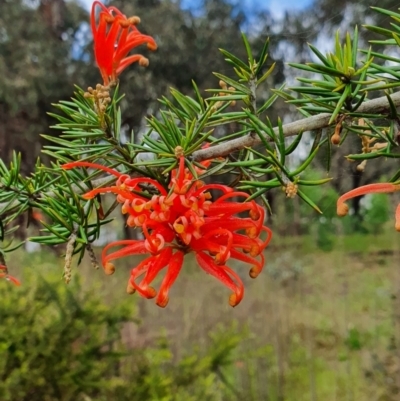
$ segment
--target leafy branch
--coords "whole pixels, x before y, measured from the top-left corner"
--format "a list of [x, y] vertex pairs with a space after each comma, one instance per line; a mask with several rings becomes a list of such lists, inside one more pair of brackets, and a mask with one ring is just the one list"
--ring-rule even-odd
[[[93, 263], [97, 265], [90, 244], [99, 237], [101, 228], [111, 221], [110, 215], [118, 204], [118, 198], [108, 206], [99, 194], [110, 189], [128, 199], [122, 178], [135, 183], [128, 187], [131, 195], [139, 196], [137, 202], [146, 202], [163, 193], [172, 194], [178, 173], [183, 182], [186, 176], [199, 186], [201, 179], [229, 173], [234, 179], [229, 186], [241, 189], [240, 195], [253, 207], [253, 215], [257, 215], [253, 200], [259, 198], [268, 206], [264, 193], [274, 188], [283, 187], [288, 198], [298, 196], [315, 210], [321, 212], [317, 205], [305, 195], [302, 186], [324, 185], [330, 178], [307, 180], [302, 176], [323, 146], [328, 145], [330, 158], [333, 145], [341, 145], [348, 134], [358, 136], [360, 144], [360, 153], [347, 155], [347, 159], [360, 161], [363, 167], [368, 159], [380, 157], [398, 159], [400, 154], [392, 150], [398, 146], [400, 92], [392, 93], [400, 84], [399, 59], [368, 49], [358, 49], [358, 28], [354, 30], [353, 37], [347, 33], [342, 44], [339, 32], [335, 36], [334, 51], [324, 55], [311, 44], [310, 49], [317, 61], [289, 64], [302, 72], [299, 86], [271, 88], [270, 81], [275, 65], [268, 57], [269, 39], [265, 42], [258, 57], [254, 57], [248, 38], [242, 35], [247, 57], [244, 61], [222, 48], [221, 53], [233, 70], [234, 76], [215, 73], [219, 87], [208, 89], [204, 96], [193, 81], [193, 96], [184, 94], [174, 89], [160, 100], [161, 109], [147, 120], [147, 132], [141, 132], [141, 140], [135, 142], [134, 132], [124, 132], [120, 104], [122, 98], [116, 77], [131, 63], [136, 61], [145, 67], [149, 60], [139, 55], [126, 56], [126, 46], [146, 43], [150, 50], [156, 50], [155, 40], [132, 28], [138, 40], [125, 43], [126, 35], [116, 35], [116, 44], [111, 40], [103, 41], [107, 48], [95, 47], [95, 52], [107, 52], [107, 57], [96, 57], [104, 82], [86, 90], [76, 87], [73, 99], [55, 104], [59, 113], [51, 114], [59, 122], [53, 127], [61, 133], [57, 137], [44, 135], [49, 142], [42, 151], [52, 159], [51, 166], [44, 166], [39, 158], [34, 171], [28, 178], [21, 175], [21, 157], [15, 153], [9, 167], [0, 160], [0, 235], [3, 244], [0, 254], [11, 251], [22, 244], [4, 243], [6, 237], [12, 237], [16, 229], [15, 222], [22, 214], [33, 215], [34, 208], [40, 210], [41, 235], [34, 236], [29, 240], [49, 245], [67, 244], [65, 277], [69, 280], [72, 254], [79, 254], [79, 262], [87, 251]], [[279, 116], [273, 124], [269, 115], [272, 107], [279, 97], [294, 105], [305, 118], [284, 125]], [[374, 42], [387, 46], [400, 46], [400, 27], [393, 23], [393, 30], [372, 26], [366, 27], [387, 39]], [[313, 142], [307, 149], [308, 155], [297, 159], [297, 166], [291, 166], [287, 159], [302, 145], [304, 132], [312, 132]], [[100, 24], [107, 24], [101, 18], [97, 25], [93, 19], [96, 37], [109, 32]], [[115, 25], [112, 33], [138, 23], [137, 19], [128, 19], [121, 25]], [[377, 7], [377, 12], [388, 15], [398, 22], [400, 15]], [[98, 1], [94, 5], [112, 16], [115, 8], [108, 9]], [[380, 94], [383, 89], [385, 95], [368, 101], [367, 96]], [[400, 180], [399, 168], [390, 181]], [[260, 87], [267, 98], [261, 101], [259, 94]], [[66, 164], [77, 168], [67, 170], [62, 168]], [[133, 177], [145, 177], [140, 182]], [[87, 197], [88, 191], [97, 195]], [[101, 169], [91, 167], [100, 165]]]

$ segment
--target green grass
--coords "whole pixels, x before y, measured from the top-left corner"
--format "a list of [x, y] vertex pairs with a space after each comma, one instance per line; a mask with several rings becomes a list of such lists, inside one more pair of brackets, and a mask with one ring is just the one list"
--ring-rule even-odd
[[[400, 259], [398, 234], [389, 231], [377, 236], [355, 235], [335, 238], [333, 252], [320, 252], [312, 237], [275, 238], [266, 253], [267, 264], [262, 274], [255, 280], [248, 278], [248, 268], [237, 263], [234, 267], [244, 280], [246, 291], [244, 301], [233, 310], [228, 304], [229, 291], [197, 268], [193, 259], [189, 258], [180, 276], [171, 291], [170, 303], [166, 309], [159, 309], [152, 300], [144, 300], [134, 294], [131, 299], [136, 303], [141, 325], [127, 327], [123, 334], [126, 347], [138, 347], [142, 349], [163, 340], [170, 346], [172, 360], [176, 363], [196, 349], [206, 349], [213, 342], [209, 334], [217, 328], [228, 328], [242, 337], [230, 361], [217, 375], [220, 385], [214, 391], [212, 400], [279, 401], [346, 401], [397, 400], [400, 389]], [[84, 287], [97, 286], [110, 304], [126, 298], [125, 289], [130, 267], [136, 266], [137, 260], [118, 261], [116, 275], [109, 277], [85, 264], [72, 272], [84, 276]], [[9, 263], [14, 275], [41, 274], [46, 275], [49, 270], [58, 270], [61, 278], [63, 262], [43, 254], [26, 255], [20, 252]]]

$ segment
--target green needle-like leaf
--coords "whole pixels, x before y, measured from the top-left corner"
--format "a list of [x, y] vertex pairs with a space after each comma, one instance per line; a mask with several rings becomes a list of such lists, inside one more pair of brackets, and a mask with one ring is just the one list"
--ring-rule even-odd
[[308, 197], [305, 193], [298, 189], [297, 194], [300, 198], [304, 201], [316, 211], [320, 214], [322, 214], [322, 212], [318, 206]]
[[351, 92], [351, 87], [350, 85], [346, 85], [345, 89], [339, 100], [331, 117], [329, 121], [329, 125], [333, 123], [340, 112], [344, 104], [348, 98]]

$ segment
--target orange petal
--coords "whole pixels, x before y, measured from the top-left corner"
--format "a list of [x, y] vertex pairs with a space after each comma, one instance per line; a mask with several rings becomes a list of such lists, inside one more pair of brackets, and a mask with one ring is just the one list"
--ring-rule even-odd
[[161, 307], [165, 307], [168, 304], [169, 300], [168, 292], [178, 276], [182, 267], [184, 256], [183, 252], [177, 251], [171, 258], [168, 266], [168, 270], [163, 280], [157, 297], [156, 304]]
[[[243, 296], [243, 285], [238, 275], [229, 268], [225, 266], [216, 265], [213, 258], [203, 252], [196, 252], [196, 259], [200, 267], [207, 273], [213, 276], [223, 283], [226, 286], [233, 291], [229, 299], [230, 306], [236, 306], [241, 300]], [[233, 275], [237, 283], [235, 283], [229, 275]]]
[[347, 192], [340, 197], [337, 202], [337, 214], [342, 217], [347, 215], [349, 208], [345, 203], [346, 201], [355, 197], [364, 195], [368, 194], [381, 193], [391, 193], [400, 190], [400, 185], [391, 183], [373, 183], [375, 184], [370, 184], [359, 187]]

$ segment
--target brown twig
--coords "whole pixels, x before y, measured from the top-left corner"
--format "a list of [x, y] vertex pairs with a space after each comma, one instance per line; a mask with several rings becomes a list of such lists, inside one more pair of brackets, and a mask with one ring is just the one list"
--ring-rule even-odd
[[[235, 139], [204, 149], [199, 150], [193, 153], [191, 159], [198, 162], [219, 157], [225, 156], [231, 153], [246, 147], [252, 147], [261, 144], [261, 139], [257, 136], [249, 134], [245, 136]], [[328, 127], [331, 114], [327, 113], [323, 113], [321, 114], [299, 120], [283, 125], [283, 134], [287, 137], [296, 135], [301, 132], [310, 131]], [[388, 111], [390, 107], [386, 96], [385, 96], [368, 101], [364, 103], [357, 109], [357, 113], [378, 114], [382, 112]], [[395, 106], [400, 106], [400, 91], [390, 96]], [[278, 127], [274, 128], [275, 133], [278, 133]]]

